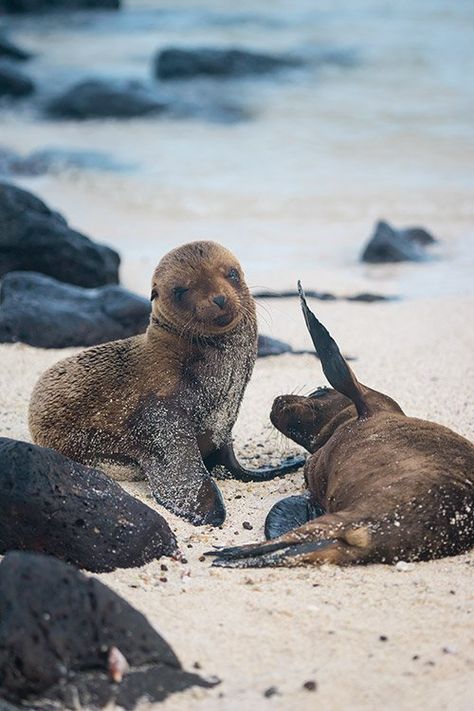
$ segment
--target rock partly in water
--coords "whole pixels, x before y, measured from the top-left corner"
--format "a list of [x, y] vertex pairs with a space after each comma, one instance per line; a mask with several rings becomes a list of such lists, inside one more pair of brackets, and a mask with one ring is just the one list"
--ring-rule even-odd
[[[299, 298], [299, 292], [295, 290], [274, 291], [268, 290], [254, 293], [254, 298], [258, 298], [262, 299], [269, 298], [291, 298], [295, 297]], [[313, 290], [305, 290], [306, 297], [314, 298], [319, 300], [328, 301], [337, 300], [338, 297], [331, 293], [327, 292], [320, 292]]]
[[294, 350], [291, 345], [283, 341], [259, 334], [258, 339], [258, 351], [257, 353], [258, 357], [263, 357], [279, 355], [290, 353], [296, 355], [309, 354], [313, 356], [315, 355], [315, 351], [303, 350]]
[[176, 540], [167, 523], [159, 514], [124, 491], [117, 483], [101, 472], [73, 461], [54, 450], [7, 438], [0, 438], [0, 554], [12, 550], [26, 550], [46, 553], [93, 572], [105, 572], [120, 568], [138, 567], [163, 555], [174, 555], [177, 551]]
[[426, 253], [424, 248], [438, 241], [423, 228], [415, 227], [396, 230], [384, 221], [378, 221], [373, 234], [362, 253], [361, 260], [370, 263], [386, 263], [408, 261], [424, 261], [429, 259], [430, 255]]
[[92, 151], [62, 148], [47, 148], [38, 150], [23, 156], [18, 154], [3, 146], [0, 146], [0, 175], [38, 176], [46, 174], [58, 174], [66, 171], [83, 170], [106, 171], [116, 172], [131, 170], [136, 166], [132, 164], [121, 163], [106, 153], [99, 151]]
[[236, 48], [226, 49], [198, 48], [194, 49], [172, 48], [167, 48], [160, 51], [156, 56], [154, 64], [154, 75], [161, 80], [190, 79], [198, 76], [217, 77], [224, 78], [269, 73], [287, 68], [303, 66], [302, 60], [295, 57], [270, 55]]
[[50, 209], [34, 195], [11, 184], [0, 183], [0, 277], [11, 271], [33, 271], [46, 274], [64, 282], [86, 287], [93, 287], [118, 283], [119, 255], [111, 248], [94, 242], [82, 234], [71, 229], [63, 217]]
[[399, 299], [399, 297], [394, 295], [384, 295], [365, 292], [360, 293], [343, 297], [347, 301], [358, 302], [371, 303], [375, 303], [383, 301], [395, 301]]
[[79, 346], [90, 346], [139, 334], [145, 332], [150, 316], [150, 301], [116, 285], [111, 285], [90, 289], [69, 285], [42, 274], [31, 272], [11, 272], [5, 276], [0, 286], [0, 342], [20, 342], [43, 348], [61, 348]]
[[0, 0], [0, 10], [13, 14], [38, 13], [53, 11], [68, 11], [82, 9], [90, 10], [99, 9], [119, 9], [121, 5], [121, 0]]
[[0, 59], [0, 97], [21, 98], [30, 95], [34, 90], [34, 84], [30, 78], [16, 67], [13, 63], [7, 60]]
[[136, 80], [119, 80], [89, 79], [76, 84], [54, 99], [47, 105], [46, 112], [52, 117], [82, 120], [88, 119], [111, 118], [129, 118], [162, 112], [167, 108], [167, 104], [157, 95], [154, 89]]
[[83, 120], [89, 119], [112, 118], [124, 119], [150, 115], [166, 115], [171, 118], [183, 119], [194, 118], [220, 123], [230, 124], [249, 119], [251, 115], [248, 111], [230, 100], [201, 91], [197, 92], [175, 91], [161, 88], [159, 94], [156, 87], [146, 85], [136, 81], [91, 79], [75, 85], [59, 96], [53, 99], [46, 107], [46, 113], [56, 118]]
[[151, 702], [162, 701], [171, 694], [195, 686], [207, 688], [216, 685], [184, 670], [170, 645], [159, 635], [144, 616], [97, 579], [88, 578], [74, 568], [47, 556], [31, 553], [11, 552], [0, 562], [0, 708], [9, 703], [17, 704], [22, 708], [100, 709], [109, 704], [115, 708], [133, 709], [141, 698]]
[[[373, 303], [383, 301], [392, 301], [398, 299], [398, 296], [388, 295], [384, 295], [365, 292], [352, 295], [337, 295], [327, 292], [320, 292], [313, 290], [305, 290], [305, 296], [324, 301], [332, 301], [341, 300], [359, 302]], [[279, 292], [273, 291], [266, 291], [254, 293], [254, 298], [266, 299], [267, 298], [299, 298], [299, 292], [294, 290], [288, 290]]]
[[294, 352], [291, 345], [283, 341], [259, 334], [258, 339], [258, 357], [264, 357]]
[[0, 58], [6, 58], [15, 60], [20, 61], [24, 61], [29, 59], [32, 57], [31, 53], [14, 44], [3, 35], [0, 34]]

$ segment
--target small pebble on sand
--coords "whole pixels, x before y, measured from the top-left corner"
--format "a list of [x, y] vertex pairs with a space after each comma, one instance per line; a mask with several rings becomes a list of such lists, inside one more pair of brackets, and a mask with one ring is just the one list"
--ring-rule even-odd
[[263, 692], [263, 696], [266, 698], [270, 698], [280, 693], [279, 692], [277, 688], [278, 687], [272, 686], [268, 688]]

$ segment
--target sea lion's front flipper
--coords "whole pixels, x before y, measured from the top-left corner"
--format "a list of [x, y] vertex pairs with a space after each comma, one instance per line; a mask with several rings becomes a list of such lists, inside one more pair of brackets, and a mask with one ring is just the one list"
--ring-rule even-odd
[[318, 504], [313, 502], [311, 498], [307, 493], [302, 495], [296, 495], [287, 497], [277, 502], [270, 510], [265, 520], [265, 535], [267, 539], [274, 539], [324, 514], [324, 509]]
[[206, 461], [206, 466], [210, 469], [216, 466], [222, 466], [231, 474], [234, 479], [247, 482], [254, 481], [267, 481], [278, 477], [283, 476], [300, 468], [305, 464], [305, 458], [301, 456], [293, 456], [283, 461], [278, 466], [265, 466], [252, 470], [245, 469], [237, 460], [232, 444], [225, 444], [218, 450], [211, 455]]
[[217, 526], [223, 523], [226, 513], [221, 493], [204, 465], [193, 429], [185, 414], [175, 412], [173, 417], [167, 424], [165, 433], [161, 421], [161, 431], [151, 438], [151, 444], [138, 457], [140, 466], [150, 485], [153, 494], [158, 502], [173, 513], [189, 520], [195, 525], [209, 524]]

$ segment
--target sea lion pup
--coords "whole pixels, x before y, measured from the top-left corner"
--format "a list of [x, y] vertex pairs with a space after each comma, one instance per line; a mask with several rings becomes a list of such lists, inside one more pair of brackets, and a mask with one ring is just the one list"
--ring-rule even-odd
[[221, 464], [236, 478], [246, 481], [266, 480], [293, 470], [302, 464], [301, 457], [286, 461], [280, 466], [249, 471], [240, 466], [233, 452], [231, 434], [245, 389], [256, 359], [257, 330], [254, 302], [246, 285], [240, 264], [228, 250], [214, 242], [202, 241], [184, 245], [165, 255], [154, 272], [151, 291], [152, 309], [149, 326], [145, 334], [92, 347], [57, 363], [44, 374], [35, 386], [30, 403], [29, 424], [33, 440], [38, 444], [54, 448], [73, 459], [92, 466], [121, 465], [123, 470], [114, 478], [124, 478], [123, 465], [138, 467], [138, 475], [147, 478], [154, 496], [166, 508], [198, 525], [206, 523], [218, 525], [224, 521], [225, 509], [219, 489], [210, 477], [209, 470]]
[[217, 557], [213, 564], [235, 567], [250, 567], [332, 563], [342, 565], [373, 562], [392, 563], [398, 560], [426, 560], [460, 553], [474, 546], [474, 445], [459, 435], [438, 424], [406, 416], [394, 400], [359, 383], [328, 332], [307, 307], [304, 295], [300, 290], [302, 306], [306, 322], [326, 377], [334, 389], [323, 388], [306, 397], [287, 395], [275, 399], [271, 416], [272, 421], [279, 430], [312, 452], [305, 466], [305, 475], [308, 491], [306, 495], [287, 498], [275, 505], [266, 519], [266, 537], [278, 536], [269, 542], [209, 552]]

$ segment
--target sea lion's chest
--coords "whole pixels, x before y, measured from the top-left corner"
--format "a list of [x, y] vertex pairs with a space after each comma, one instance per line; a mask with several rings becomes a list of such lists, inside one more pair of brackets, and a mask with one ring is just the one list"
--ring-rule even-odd
[[250, 378], [256, 358], [256, 329], [248, 327], [237, 332], [225, 336], [197, 347], [183, 365], [183, 377], [184, 389], [181, 395], [182, 403], [194, 423], [196, 434], [210, 433], [213, 443], [217, 446], [227, 440], [234, 425], [246, 386]]

